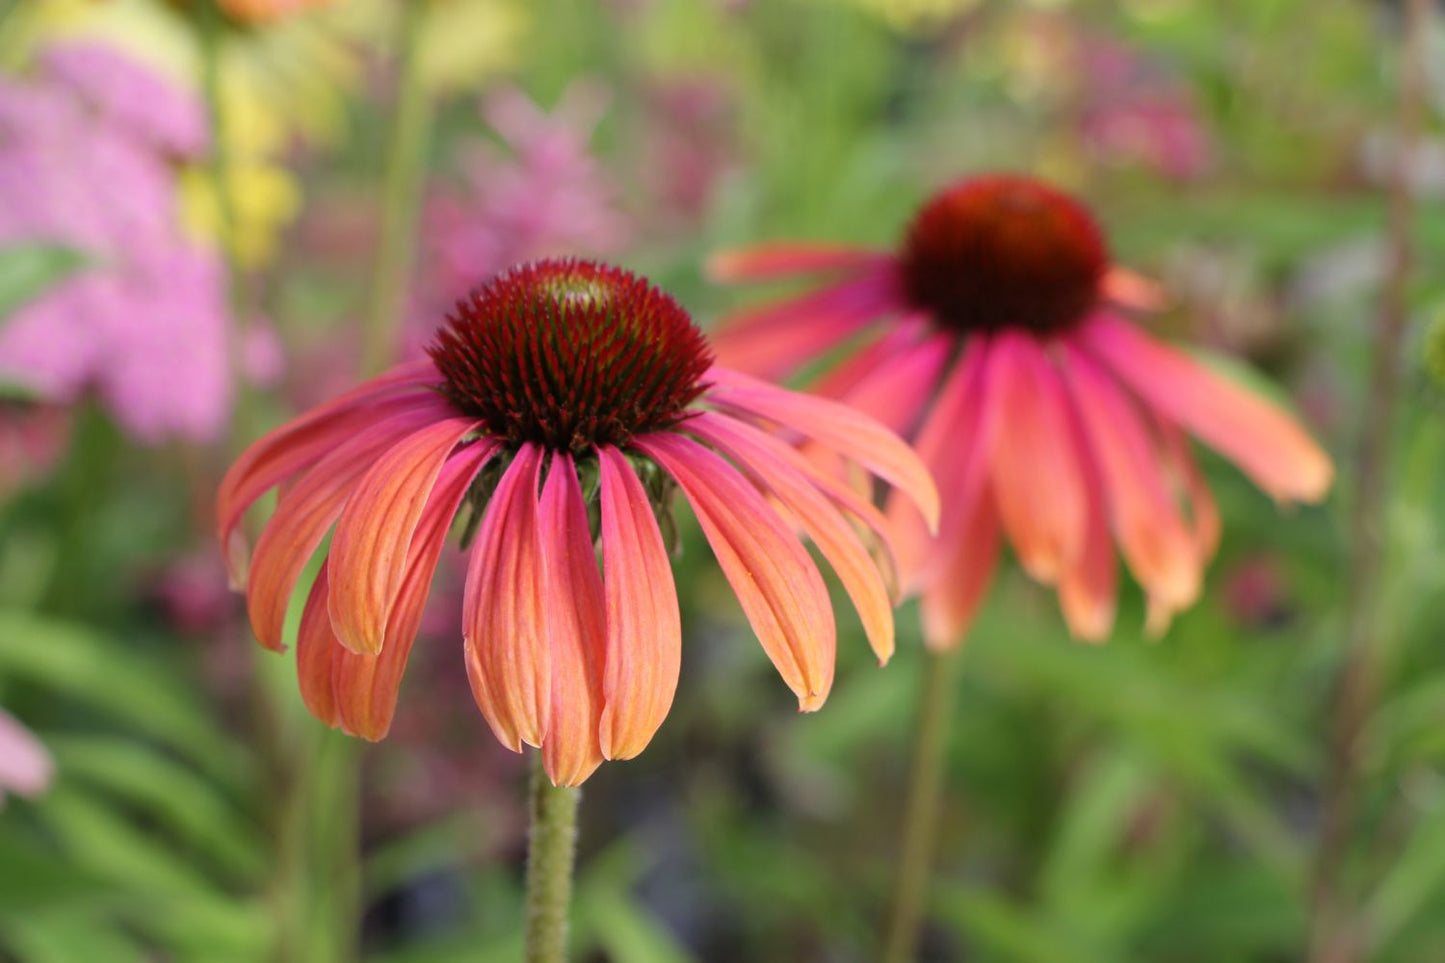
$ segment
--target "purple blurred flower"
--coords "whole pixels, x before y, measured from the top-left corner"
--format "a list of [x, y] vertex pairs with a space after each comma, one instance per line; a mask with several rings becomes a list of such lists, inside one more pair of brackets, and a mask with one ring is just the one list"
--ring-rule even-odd
[[0, 323], [0, 377], [29, 387], [49, 401], [69, 402], [93, 390], [130, 434], [151, 444], [172, 437], [211, 441], [221, 434], [230, 413], [233, 388], [227, 347], [231, 337], [222, 267], [216, 253], [182, 234], [178, 209], [177, 163], [197, 158], [204, 146], [203, 114], [196, 100], [111, 50], [97, 45], [74, 45], [47, 51], [31, 77], [0, 79], [0, 246], [47, 243], [76, 250], [88, 261], [80, 272]]
[[500, 270], [518, 262], [556, 255], [603, 255], [619, 249], [631, 230], [617, 207], [617, 188], [588, 150], [590, 137], [606, 108], [606, 94], [595, 86], [579, 82], [570, 86], [551, 113], [545, 112], [518, 90], [508, 88], [484, 99], [482, 114], [508, 147], [503, 151], [489, 145], [475, 148], [463, 162], [464, 183], [431, 197], [425, 212], [424, 242], [427, 246], [418, 286], [424, 300], [417, 313], [425, 325], [417, 334], [426, 339], [456, 300]]
[[53, 763], [46, 749], [31, 732], [10, 715], [0, 709], [0, 806], [7, 792], [28, 796], [38, 795], [47, 788], [53, 775]]
[[646, 92], [646, 125], [639, 138], [643, 162], [640, 166], [643, 192], [651, 199], [651, 207], [664, 219], [695, 222], [706, 214], [718, 181], [737, 165], [740, 151], [737, 143], [734, 104], [728, 88], [716, 80], [700, 77], [659, 81]]

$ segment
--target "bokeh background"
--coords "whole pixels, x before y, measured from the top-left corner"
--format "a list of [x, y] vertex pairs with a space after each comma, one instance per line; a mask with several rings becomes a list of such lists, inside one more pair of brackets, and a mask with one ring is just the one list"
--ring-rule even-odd
[[[258, 20], [263, 1], [9, 0], [0, 5], [0, 540], [0, 706], [37, 736], [54, 768], [18, 765], [0, 818], [0, 959], [34, 963], [85, 961], [499, 961], [519, 958], [525, 764], [494, 741], [471, 702], [461, 661], [458, 569], [443, 570], [388, 741], [366, 746], [325, 730], [301, 708], [291, 660], [255, 648], [210, 536], [211, 498], [229, 458], [266, 428], [357, 381], [366, 327], [394, 301], [406, 319], [397, 352], [419, 351], [452, 299], [514, 260], [554, 253], [598, 254], [645, 273], [678, 295], [704, 325], [765, 292], [710, 287], [701, 266], [715, 248], [774, 237], [892, 243], [928, 193], [971, 171], [1011, 169], [1037, 173], [1085, 197], [1108, 229], [1119, 260], [1164, 281], [1174, 301], [1155, 329], [1235, 357], [1268, 375], [1338, 457], [1342, 484], [1326, 506], [1283, 514], [1221, 461], [1205, 460], [1227, 524], [1205, 597], [1158, 642], [1145, 639], [1141, 598], [1126, 587], [1117, 635], [1102, 648], [1069, 641], [1050, 595], [1008, 569], [966, 646], [954, 713], [938, 868], [922, 959], [996, 963], [1303, 960], [1344, 658], [1351, 497], [1373, 328], [1380, 313], [1401, 31], [1400, 4], [1359, 0], [476, 0], [341, 0]], [[685, 663], [675, 710], [639, 760], [605, 765], [585, 788], [573, 949], [586, 962], [875, 960], [887, 908], [922, 658], [914, 606], [901, 610], [899, 655], [880, 671], [843, 603], [838, 683], [823, 712], [802, 717], [750, 634], [691, 519], [681, 512]], [[1399, 419], [1390, 428], [1382, 614], [1372, 632], [1379, 686], [1358, 741], [1358, 804], [1342, 866], [1365, 960], [1445, 960], [1445, 387], [1445, 18], [1429, 35], [1425, 133], [1410, 162], [1419, 243]], [[410, 102], [407, 150], [421, 175], [416, 225], [382, 215], [397, 103]], [[389, 243], [414, 252], [409, 277], [377, 277], [375, 252]], [[414, 69], [402, 83], [398, 47], [410, 29]], [[14, 759], [25, 737], [6, 723], [0, 741]]]

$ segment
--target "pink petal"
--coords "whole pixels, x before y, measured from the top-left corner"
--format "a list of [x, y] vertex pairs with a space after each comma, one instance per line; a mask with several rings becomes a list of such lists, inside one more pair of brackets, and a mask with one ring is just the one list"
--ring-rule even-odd
[[987, 403], [996, 419], [989, 465], [994, 495], [1002, 523], [1024, 569], [1035, 579], [1051, 585], [1077, 562], [1083, 550], [1087, 520], [1087, 498], [1072, 435], [1063, 390], [1054, 367], [1034, 337], [1007, 330], [995, 336], [990, 353], [992, 385]]
[[762, 419], [799, 432], [861, 465], [908, 495], [921, 510], [931, 527], [936, 527], [939, 513], [939, 497], [930, 473], [914, 451], [896, 435], [866, 415], [839, 403], [782, 389], [742, 374], [714, 366], [707, 376], [715, 383], [705, 399], [715, 407], [756, 420]]
[[1220, 542], [1222, 525], [1219, 511], [1210, 489], [1189, 448], [1189, 443], [1177, 425], [1163, 418], [1155, 418], [1162, 444], [1165, 463], [1178, 487], [1182, 489], [1189, 502], [1192, 525], [1201, 560], [1206, 562], [1214, 556]]
[[881, 664], [886, 664], [894, 651], [894, 627], [891, 595], [879, 573], [879, 567], [856, 532], [839, 511], [812, 483], [808, 472], [788, 457], [803, 461], [784, 444], [750, 425], [707, 411], [688, 421], [687, 430], [727, 455], [758, 485], [773, 494], [797, 519], [840, 578], [859, 615], [870, 643]]
[[436, 378], [435, 368], [428, 362], [405, 365], [275, 429], [251, 445], [229, 469], [218, 490], [216, 506], [218, 543], [223, 547], [234, 588], [245, 585], [247, 547], [235, 531], [244, 512], [269, 489], [319, 461], [342, 440], [369, 424], [419, 403], [439, 408], [443, 402], [431, 392], [414, 392], [428, 377]]
[[375, 654], [383, 646], [389, 614], [405, 573], [412, 538], [443, 466], [457, 444], [481, 425], [471, 418], [449, 418], [419, 430], [391, 448], [370, 467], [351, 494], [337, 524], [329, 556], [332, 579], [329, 604], [333, 628], [343, 645], [360, 654]]
[[891, 431], [905, 436], [915, 428], [920, 414], [937, 389], [941, 374], [954, 349], [955, 339], [951, 336], [934, 336], [919, 343], [885, 365], [880, 366], [839, 398], [846, 405], [866, 413]]
[[886, 266], [893, 261], [892, 254], [854, 246], [820, 243], [772, 243], [719, 252], [707, 259], [705, 272], [711, 280], [722, 283], [771, 280], [824, 271], [858, 271]]
[[38, 795], [46, 789], [53, 777], [54, 766], [50, 756], [43, 745], [28, 729], [7, 713], [0, 711], [0, 803], [6, 791], [10, 791], [27, 796]]
[[1068, 346], [1064, 371], [1103, 486], [1103, 494], [1120, 547], [1132, 572], [1149, 593], [1176, 610], [1192, 603], [1200, 591], [1202, 563], [1197, 548], [1167, 491], [1159, 465], [1159, 454], [1126, 396], [1092, 360]]
[[826, 353], [878, 318], [903, 308], [891, 266], [799, 297], [748, 310], [721, 322], [711, 340], [719, 363], [768, 378], [780, 378]]
[[551, 650], [551, 718], [542, 747], [546, 771], [553, 784], [576, 786], [585, 780], [604, 759], [598, 736], [603, 703], [603, 659], [608, 637], [602, 582], [593, 545], [586, 506], [571, 457], [564, 453], [554, 453], [540, 499], [538, 523], [542, 558], [545, 623]]
[[385, 737], [390, 727], [404, 670], [420, 627], [433, 576], [458, 509], [480, 470], [498, 450], [496, 443], [486, 439], [468, 446], [453, 456], [442, 469], [411, 540], [403, 576], [387, 624], [384, 645], [379, 655], [357, 655], [333, 638], [333, 684], [342, 727], [349, 733], [375, 742]]
[[537, 521], [537, 505], [543, 450], [530, 443], [522, 445], [501, 479], [487, 507], [471, 553], [464, 589], [464, 630], [467, 667], [474, 698], [498, 740], [518, 753], [523, 743], [540, 748], [548, 731], [552, 693], [550, 648], [545, 628], [547, 619]]
[[677, 483], [689, 501], [718, 560], [765, 651], [795, 694], [803, 711], [816, 710], [825, 700], [832, 682], [837, 634], [825, 585], [806, 550], [762, 498], [733, 467], [716, 454], [686, 437], [665, 432], [634, 438], [633, 445], [660, 465]]
[[840, 399], [880, 369], [911, 350], [926, 332], [921, 325], [901, 319], [889, 325], [885, 333], [870, 342], [867, 338], [854, 345], [846, 358], [828, 368], [826, 372], [806, 386], [808, 393], [834, 399]]
[[1142, 400], [1232, 460], [1266, 492], [1283, 501], [1319, 502], [1326, 495], [1333, 479], [1333, 467], [1327, 455], [1289, 415], [1268, 400], [1212, 372], [1182, 352], [1158, 342], [1121, 320], [1101, 314], [1090, 321], [1079, 334], [1078, 342], [1094, 356], [1105, 362]]
[[270, 649], [281, 650], [285, 616], [296, 581], [339, 514], [357, 482], [384, 451], [434, 420], [435, 411], [420, 408], [396, 414], [351, 436], [340, 443], [282, 496], [258, 543], [247, 595], [251, 624], [259, 642]]
[[617, 449], [607, 445], [598, 450], [601, 490], [601, 528], [607, 604], [607, 647], [604, 682], [604, 707], [600, 727], [602, 753], [609, 760], [635, 757], [647, 745], [671, 708], [679, 675], [681, 652], [681, 622], [675, 586], [668, 555], [647, 495], [625, 456]]

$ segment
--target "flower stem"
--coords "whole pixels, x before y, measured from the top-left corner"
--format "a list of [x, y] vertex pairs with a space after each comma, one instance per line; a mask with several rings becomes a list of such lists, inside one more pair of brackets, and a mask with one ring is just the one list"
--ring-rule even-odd
[[424, 0], [410, 0], [399, 5], [398, 49], [398, 78], [383, 193], [372, 290], [362, 337], [361, 360], [363, 372], [368, 376], [379, 372], [393, 360], [413, 260], [419, 209], [434, 108], [420, 68], [420, 37], [428, 5]]
[[893, 908], [883, 960], [887, 963], [911, 963], [915, 955], [921, 922], [924, 916], [933, 861], [947, 747], [948, 720], [952, 710], [959, 649], [930, 652], [926, 658], [904, 822], [904, 827]]
[[581, 794], [578, 788], [553, 786], [545, 773], [541, 753], [536, 752], [531, 779], [529, 850], [526, 888], [525, 963], [563, 963], [566, 957], [568, 911], [571, 898], [577, 815]]
[[1346, 653], [1336, 700], [1321, 824], [1314, 864], [1309, 959], [1315, 963], [1351, 963], [1365, 954], [1365, 940], [1342, 878], [1354, 826], [1360, 779], [1360, 738], [1378, 701], [1386, 646], [1380, 630], [1387, 517], [1388, 471], [1393, 458], [1396, 416], [1414, 251], [1413, 224], [1416, 206], [1411, 171], [1422, 126], [1430, 0], [1407, 0], [1402, 27], [1399, 94], [1395, 127], [1395, 156], [1389, 197], [1389, 260], [1374, 343], [1372, 371], [1359, 448], [1357, 486], [1350, 523], [1350, 592], [1346, 601]]

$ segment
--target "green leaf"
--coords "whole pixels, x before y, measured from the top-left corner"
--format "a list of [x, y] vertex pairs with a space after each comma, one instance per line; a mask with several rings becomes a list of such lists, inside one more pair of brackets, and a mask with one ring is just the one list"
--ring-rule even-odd
[[127, 898], [100, 876], [59, 860], [54, 852], [5, 836], [0, 836], [0, 919], [6, 920], [0, 931], [5, 930], [11, 920], [25, 917], [41, 909], [55, 910], [109, 906]]
[[1373, 921], [1371, 934], [1379, 951], [1387, 948], [1390, 942], [1445, 886], [1445, 801], [1422, 820], [1367, 905], [1367, 914]]
[[235, 877], [255, 880], [265, 872], [264, 841], [218, 788], [176, 762], [139, 743], [116, 736], [62, 737], [48, 735], [46, 740], [65, 778], [87, 782], [130, 804], [192, 846], [200, 850]]
[[80, 961], [103, 961], [109, 963], [144, 963], [155, 958], [118, 926], [63, 914], [48, 913], [22, 918], [7, 919], [0, 940], [21, 963], [76, 963]]
[[0, 319], [6, 319], [19, 308], [35, 299], [85, 266], [88, 259], [79, 252], [69, 248], [47, 244], [21, 244], [0, 249]]
[[84, 626], [12, 611], [0, 612], [0, 677], [13, 676], [26, 679], [114, 716], [168, 746], [178, 750], [220, 780], [233, 784], [245, 778], [245, 754], [218, 728], [206, 708], [191, 696], [194, 687], [164, 666], [128, 648], [125, 644]]

